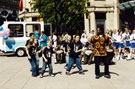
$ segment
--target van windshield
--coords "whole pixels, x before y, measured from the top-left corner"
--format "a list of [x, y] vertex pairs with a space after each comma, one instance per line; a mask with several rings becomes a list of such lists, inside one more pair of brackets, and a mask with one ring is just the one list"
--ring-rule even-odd
[[8, 27], [10, 30], [10, 36], [8, 37], [23, 37], [24, 35], [23, 28], [23, 24], [9, 24]]

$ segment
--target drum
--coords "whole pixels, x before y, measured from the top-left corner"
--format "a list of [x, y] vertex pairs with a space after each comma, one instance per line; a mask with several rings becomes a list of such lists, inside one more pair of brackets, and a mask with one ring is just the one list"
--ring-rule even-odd
[[63, 53], [63, 50], [59, 50], [55, 53], [59, 54]]
[[86, 50], [85, 53], [88, 57], [92, 52], [91, 50]]
[[113, 52], [113, 49], [107, 49], [107, 52]]

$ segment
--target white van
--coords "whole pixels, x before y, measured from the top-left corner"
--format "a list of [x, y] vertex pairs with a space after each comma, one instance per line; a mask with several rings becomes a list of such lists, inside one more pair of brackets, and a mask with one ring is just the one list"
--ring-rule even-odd
[[[52, 31], [52, 27], [51, 24], [43, 24], [45, 23], [43, 22], [3, 22], [5, 23], [1, 26], [5, 29], [8, 28], [10, 29], [10, 37], [9, 35], [8, 40], [4, 40], [3, 37], [0, 37], [0, 51], [4, 52], [5, 53], [13, 53], [13, 52], [17, 54], [19, 56], [24, 56], [25, 52], [25, 47], [26, 41], [30, 38], [29, 35], [31, 33], [35, 31], [36, 30], [44, 31], [46, 32], [45, 30], [47, 30], [47, 33], [48, 31], [51, 36]], [[49, 29], [47, 27], [47, 29], [45, 27], [48, 25], [49, 27]], [[48, 30], [49, 30], [51, 30], [49, 31]]]

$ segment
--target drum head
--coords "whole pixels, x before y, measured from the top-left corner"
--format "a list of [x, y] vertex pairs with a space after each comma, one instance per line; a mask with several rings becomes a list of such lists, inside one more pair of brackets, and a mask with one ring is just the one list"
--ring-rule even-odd
[[55, 53], [60, 54], [64, 52], [61, 50], [59, 50]]
[[90, 50], [86, 50], [85, 53], [87, 55], [89, 55], [93, 52]]
[[113, 50], [111, 49], [107, 49], [107, 52], [113, 52]]

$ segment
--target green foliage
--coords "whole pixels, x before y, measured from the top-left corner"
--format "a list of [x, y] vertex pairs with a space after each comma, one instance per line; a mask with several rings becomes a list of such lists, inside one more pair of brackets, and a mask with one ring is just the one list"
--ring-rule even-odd
[[81, 30], [83, 29], [83, 25], [81, 21], [84, 15], [87, 11], [86, 12], [85, 4], [87, 0], [32, 0], [36, 2], [32, 4], [33, 8], [33, 10], [38, 10], [39, 14], [40, 12], [40, 17], [44, 18], [44, 22], [51, 23], [52, 23], [56, 30], [58, 30], [58, 28], [67, 27], [71, 30], [77, 31], [75, 30]]

